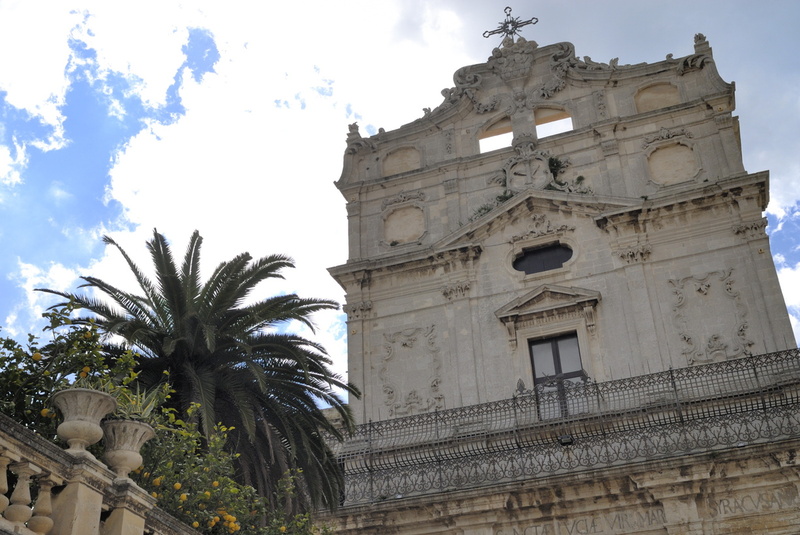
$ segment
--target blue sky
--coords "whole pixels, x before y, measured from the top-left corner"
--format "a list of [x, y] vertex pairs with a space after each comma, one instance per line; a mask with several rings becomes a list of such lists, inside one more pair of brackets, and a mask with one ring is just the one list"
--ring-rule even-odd
[[[20, 336], [36, 328], [42, 311], [52, 301], [32, 288], [74, 289], [79, 275], [89, 274], [124, 284], [129, 278], [119, 258], [104, 247], [100, 238], [108, 233], [144, 266], [148, 262], [143, 244], [156, 227], [171, 239], [179, 256], [194, 228], [205, 237], [203, 255], [208, 268], [244, 250], [258, 257], [276, 252], [292, 255], [298, 264], [283, 283], [264, 287], [264, 294], [284, 291], [343, 300], [342, 292], [325, 269], [347, 260], [345, 202], [332, 184], [339, 177], [348, 124], [358, 120], [363, 134], [394, 128], [422, 116], [422, 108], [436, 106], [458, 67], [484, 61], [498, 43], [480, 36], [503, 19], [506, 1], [449, 0], [306, 2], [300, 7], [254, 1], [210, 2], [145, 1], [134, 3], [0, 0], [0, 223], [0, 324], [4, 332]], [[786, 301], [796, 319], [800, 316], [800, 75], [791, 65], [799, 48], [800, 2], [775, 0], [762, 5], [736, 0], [658, 3], [621, 0], [605, 2], [552, 0], [513, 6], [515, 16], [540, 18], [522, 34], [542, 45], [563, 41], [575, 43], [577, 54], [602, 62], [618, 56], [620, 64], [658, 61], [671, 53], [677, 57], [693, 53], [693, 34], [703, 32], [711, 42], [718, 71], [726, 81], [735, 81], [746, 170], [772, 172], [768, 230]], [[332, 313], [319, 317], [318, 337], [345, 370], [344, 316]]]

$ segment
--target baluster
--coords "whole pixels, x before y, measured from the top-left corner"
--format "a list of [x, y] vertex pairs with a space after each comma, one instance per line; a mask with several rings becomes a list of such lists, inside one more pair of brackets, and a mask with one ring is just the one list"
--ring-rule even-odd
[[9, 499], [5, 496], [9, 489], [8, 488], [7, 469], [10, 462], [10, 459], [4, 456], [0, 455], [0, 515], [4, 512], [9, 503]]
[[51, 517], [52, 510], [51, 490], [55, 483], [45, 477], [39, 477], [39, 487], [38, 496], [33, 511], [33, 515], [27, 523], [29, 529], [38, 535], [46, 535], [52, 528], [54, 523]]
[[22, 525], [30, 519], [32, 514], [32, 510], [30, 506], [31, 499], [30, 488], [30, 482], [31, 476], [42, 471], [30, 462], [17, 462], [11, 464], [10, 468], [13, 473], [17, 475], [18, 480], [10, 499], [11, 504], [6, 509], [3, 516], [10, 521]]

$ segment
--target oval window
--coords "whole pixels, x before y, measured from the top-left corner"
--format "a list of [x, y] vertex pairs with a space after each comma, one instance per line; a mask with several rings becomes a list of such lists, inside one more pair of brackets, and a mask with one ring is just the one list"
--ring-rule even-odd
[[514, 269], [529, 274], [542, 272], [559, 268], [572, 257], [573, 251], [568, 247], [560, 243], [556, 243], [542, 247], [526, 250], [514, 260], [512, 265]]

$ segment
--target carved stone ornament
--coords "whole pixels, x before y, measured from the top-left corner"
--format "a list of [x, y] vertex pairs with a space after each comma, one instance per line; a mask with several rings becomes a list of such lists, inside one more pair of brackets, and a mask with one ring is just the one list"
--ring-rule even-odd
[[362, 302], [350, 304], [346, 304], [342, 307], [347, 316], [348, 321], [362, 319], [367, 317], [367, 315], [372, 308], [372, 301], [362, 301]]
[[648, 244], [638, 244], [638, 245], [617, 250], [616, 254], [628, 264], [638, 263], [646, 261], [652, 252], [651, 246]]
[[677, 66], [677, 73], [681, 76], [693, 70], [698, 70], [703, 68], [708, 63], [713, 63], [713, 59], [710, 55], [701, 53], [702, 54], [693, 54], [682, 59]]
[[529, 228], [526, 233], [512, 236], [510, 241], [514, 243], [522, 240], [569, 231], [574, 231], [576, 227], [564, 224], [555, 227], [545, 214], [531, 214], [527, 227]]
[[676, 129], [669, 129], [662, 127], [658, 133], [650, 135], [644, 137], [642, 148], [646, 149], [651, 145], [660, 141], [663, 141], [675, 138], [686, 138], [690, 139], [693, 137], [691, 133], [684, 128]]
[[389, 206], [397, 204], [400, 204], [411, 201], [424, 201], [426, 198], [424, 191], [416, 191], [414, 192], [403, 192], [393, 197], [382, 200], [382, 209], [385, 209]]
[[517, 155], [506, 160], [500, 173], [490, 178], [489, 183], [501, 183], [510, 191], [518, 192], [528, 188], [543, 189], [555, 179], [550, 171], [549, 162], [552, 154], [546, 150], [537, 150], [535, 139], [532, 135], [522, 135], [514, 138], [512, 145]]
[[507, 82], [516, 79], [527, 78], [534, 63], [534, 52], [539, 45], [534, 41], [528, 41], [521, 37], [515, 42], [510, 39], [504, 39], [503, 46], [493, 49], [492, 54], [487, 61], [489, 68], [502, 79]]
[[509, 39], [505, 40], [502, 46], [494, 49], [485, 66], [481, 65], [463, 67], [454, 74], [455, 87], [441, 90], [444, 100], [437, 109], [447, 107], [455, 104], [465, 97], [472, 103], [475, 111], [480, 114], [494, 111], [500, 103], [501, 98], [497, 93], [485, 101], [481, 101], [479, 94], [484, 75], [475, 71], [487, 67], [496, 75], [506, 82], [512, 90], [512, 94], [503, 96], [509, 102], [514, 101], [515, 109], [522, 107], [530, 108], [537, 102], [549, 99], [565, 87], [567, 74], [570, 69], [582, 63], [575, 58], [573, 45], [569, 43], [560, 43], [553, 46], [557, 49], [549, 58], [550, 73], [544, 79], [540, 86], [528, 92], [522, 92], [522, 86], [529, 76], [535, 62], [535, 52], [539, 46], [534, 42], [520, 38], [515, 42]]
[[692, 276], [669, 280], [675, 300], [673, 308], [673, 321], [683, 346], [682, 354], [686, 356], [689, 365], [718, 361], [750, 355], [753, 342], [747, 338], [747, 307], [739, 292], [734, 288], [735, 280], [731, 277], [733, 269], [707, 273], [703, 276]]
[[754, 239], [766, 237], [765, 229], [766, 229], [768, 222], [766, 218], [763, 218], [759, 220], [740, 224], [733, 226], [734, 234], [738, 235], [745, 239]]
[[470, 281], [460, 281], [442, 287], [442, 292], [445, 298], [451, 301], [455, 298], [462, 298], [466, 296], [470, 288]]
[[95, 458], [92, 454], [87, 451], [86, 447], [96, 443], [103, 437], [103, 430], [100, 425], [101, 419], [118, 408], [116, 401], [110, 394], [96, 390], [81, 388], [73, 388], [60, 391], [53, 395], [52, 401], [62, 415], [64, 420], [57, 428], [58, 437], [70, 444], [67, 451], [76, 456]]
[[346, 154], [354, 154], [364, 149], [372, 151], [376, 151], [376, 146], [374, 142], [367, 138], [364, 138], [360, 135], [357, 123], [353, 123], [349, 125], [349, 129], [346, 141], [347, 145]]
[[502, 185], [510, 192], [516, 193], [529, 188], [553, 190], [569, 193], [594, 194], [591, 189], [583, 184], [584, 177], [580, 176], [571, 182], [564, 181], [558, 178], [570, 165], [569, 158], [555, 158], [549, 151], [536, 149], [535, 137], [530, 134], [521, 134], [514, 138], [512, 145], [517, 155], [506, 160], [500, 172], [489, 178], [488, 184], [496, 183]]
[[121, 420], [106, 420], [102, 422], [104, 437], [105, 453], [103, 458], [111, 470], [115, 472], [118, 478], [127, 478], [129, 473], [141, 465], [143, 458], [139, 452], [144, 443], [155, 437], [154, 429], [148, 424], [144, 422], [133, 420], [119, 419]]
[[385, 352], [378, 375], [381, 382], [384, 395], [384, 404], [388, 407], [390, 418], [428, 412], [445, 408], [444, 395], [440, 392], [441, 372], [440, 350], [436, 340], [436, 325], [426, 327], [412, 328], [390, 334], [384, 334], [384, 348]]

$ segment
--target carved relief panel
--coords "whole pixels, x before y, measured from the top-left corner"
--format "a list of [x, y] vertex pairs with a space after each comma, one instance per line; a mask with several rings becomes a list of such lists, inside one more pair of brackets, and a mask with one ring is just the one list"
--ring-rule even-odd
[[732, 275], [733, 269], [711, 272], [703, 276], [692, 276], [669, 280], [675, 299], [675, 303], [672, 310], [674, 324], [682, 341], [682, 352], [690, 365], [717, 361], [749, 355], [753, 342], [747, 338], [747, 305], [736, 287], [736, 282]]
[[379, 372], [379, 377], [384, 397], [384, 404], [389, 408], [389, 417], [396, 417], [422, 413], [445, 408], [444, 395], [440, 392], [441, 372], [440, 350], [436, 338], [436, 324], [425, 327], [411, 328], [389, 334], [384, 334], [384, 353]]

